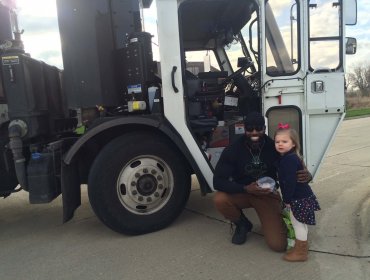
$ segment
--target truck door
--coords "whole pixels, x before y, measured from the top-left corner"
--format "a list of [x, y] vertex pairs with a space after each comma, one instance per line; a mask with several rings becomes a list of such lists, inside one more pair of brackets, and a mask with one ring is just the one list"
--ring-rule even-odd
[[187, 125], [184, 97], [184, 89], [182, 71], [182, 60], [183, 56], [181, 52], [180, 42], [179, 25], [178, 5], [177, 1], [158, 0], [156, 1], [158, 20], [158, 37], [160, 49], [161, 72], [162, 84], [162, 93], [164, 114], [166, 118], [181, 136], [208, 185], [213, 190], [213, 172], [204, 152], [199, 147]]
[[[308, 69], [307, 76], [305, 80], [306, 98], [306, 135], [307, 139], [306, 148], [306, 161], [311, 170], [315, 173], [334, 135], [336, 130], [344, 116], [345, 108], [344, 88], [345, 83], [344, 78], [343, 46], [342, 13], [342, 1], [323, 0], [315, 4], [308, 3]], [[322, 26], [324, 22], [325, 18], [325, 28]]]
[[[265, 16], [264, 28], [265, 36], [262, 35], [261, 45], [265, 46], [266, 60], [262, 77], [263, 109], [268, 119], [268, 132], [272, 136], [279, 122], [287, 122], [299, 132], [301, 138], [302, 152], [306, 163], [311, 173], [315, 174], [345, 112], [344, 87], [342, 10], [342, 1], [325, 0], [317, 1], [298, 1], [292, 0], [283, 2], [276, 0], [269, 0], [264, 6]], [[324, 23], [325, 18], [325, 28], [322, 28]]]

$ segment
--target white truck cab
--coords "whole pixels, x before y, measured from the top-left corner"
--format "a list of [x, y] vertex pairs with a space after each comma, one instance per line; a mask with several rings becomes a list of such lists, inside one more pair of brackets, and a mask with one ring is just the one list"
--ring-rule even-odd
[[[302, 140], [303, 154], [310, 172], [315, 175], [335, 133], [345, 114], [344, 79], [346, 47], [345, 25], [356, 23], [356, 1], [334, 1], [330, 0], [314, 1], [249, 1], [244, 0], [226, 1], [175, 1], [157, 0], [158, 30], [165, 116], [181, 134], [212, 189], [212, 170], [194, 138], [196, 128], [192, 128], [192, 117], [189, 106], [195, 106], [190, 100], [195, 99], [205, 103], [220, 102], [224, 109], [223, 119], [218, 118], [223, 126], [242, 119], [244, 113], [252, 110], [259, 111], [266, 117], [268, 134], [273, 135], [279, 121], [288, 123], [299, 132]], [[186, 78], [187, 57], [197, 51], [203, 51], [212, 58], [211, 63], [216, 79], [223, 79], [227, 84], [225, 96], [219, 98], [212, 90], [202, 92], [196, 91], [197, 98], [193, 97], [192, 78]], [[223, 103], [229, 96], [237, 99], [234, 108]], [[217, 116], [217, 112], [204, 112], [199, 117], [204, 119], [208, 116]], [[242, 82], [240, 76], [245, 78]], [[227, 75], [222, 76], [225, 71]]]

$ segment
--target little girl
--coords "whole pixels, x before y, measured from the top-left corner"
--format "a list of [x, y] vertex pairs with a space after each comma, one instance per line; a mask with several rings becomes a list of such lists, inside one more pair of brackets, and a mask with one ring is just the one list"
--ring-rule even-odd
[[308, 252], [308, 243], [307, 241], [308, 229], [307, 225], [315, 225], [315, 215], [314, 211], [320, 210], [320, 207], [316, 198], [310, 186], [306, 183], [298, 183], [296, 177], [296, 171], [304, 169], [304, 164], [300, 154], [300, 144], [299, 137], [296, 131], [292, 129], [286, 124], [279, 124], [278, 129], [275, 134], [274, 138], [275, 142], [275, 147], [279, 154], [281, 155], [278, 166], [278, 177], [284, 203], [287, 208], [290, 209], [290, 216], [295, 233], [296, 239], [294, 247], [285, 254], [284, 259], [287, 261], [306, 261]]

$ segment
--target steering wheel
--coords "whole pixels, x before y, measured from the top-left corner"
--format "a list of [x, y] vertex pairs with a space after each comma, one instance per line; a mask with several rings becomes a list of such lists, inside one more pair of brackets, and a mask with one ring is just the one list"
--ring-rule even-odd
[[252, 89], [257, 92], [258, 90], [259, 92], [260, 86], [260, 79], [258, 78], [259, 74], [259, 71], [256, 71], [256, 72], [247, 77], [247, 80]]
[[250, 61], [236, 71], [228, 76], [228, 77], [225, 78], [225, 82], [228, 83], [232, 80], [236, 78], [236, 77], [240, 75], [253, 65], [253, 61]]

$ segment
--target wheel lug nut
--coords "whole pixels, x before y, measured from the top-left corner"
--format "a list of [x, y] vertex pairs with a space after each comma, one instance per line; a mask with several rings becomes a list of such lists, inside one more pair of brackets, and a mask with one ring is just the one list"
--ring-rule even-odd
[[155, 192], [154, 195], [155, 197], [159, 197], [159, 193], [157, 192]]
[[162, 180], [162, 176], [160, 175], [158, 175], [157, 178], [158, 180]]
[[139, 201], [143, 201], [143, 197], [141, 196], [139, 196], [138, 199]]
[[144, 173], [148, 173], [148, 169], [144, 168], [143, 171]]
[[132, 181], [131, 184], [131, 186], [136, 186], [136, 182], [134, 181]]
[[149, 196], [146, 200], [148, 201], [146, 202], [151, 202], [152, 200], [151, 196], [150, 198]]
[[135, 173], [135, 177], [138, 178], [140, 177], [140, 174], [139, 173]]
[[158, 187], [159, 189], [163, 189], [163, 185], [161, 184], [159, 184]]
[[137, 193], [136, 189], [135, 191], [134, 189], [132, 192], [132, 195], [136, 195]]
[[151, 169], [151, 174], [155, 175], [157, 172], [157, 171], [153, 169], [152, 171]]

